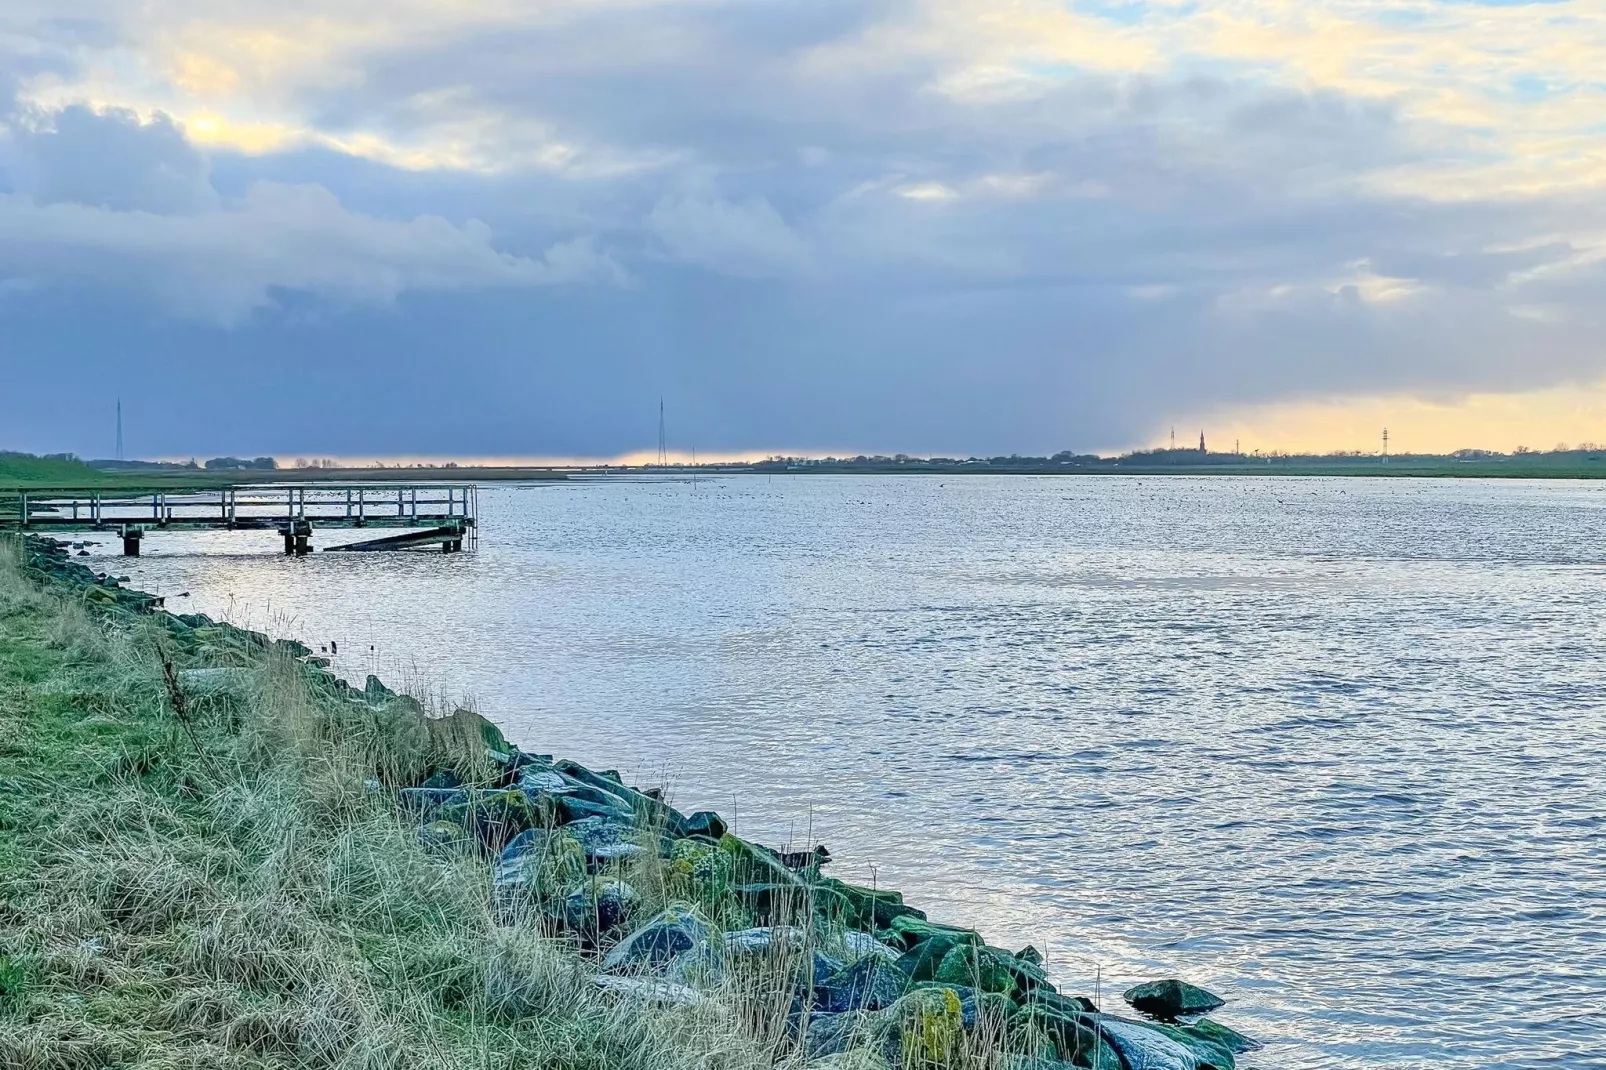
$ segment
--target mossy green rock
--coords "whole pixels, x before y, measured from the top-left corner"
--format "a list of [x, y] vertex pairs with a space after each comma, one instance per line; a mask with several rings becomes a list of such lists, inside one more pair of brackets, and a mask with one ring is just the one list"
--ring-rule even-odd
[[1230, 1028], [1208, 1018], [1203, 1018], [1189, 1025], [1181, 1027], [1182, 1031], [1193, 1036], [1209, 1041], [1227, 1049], [1235, 1055], [1257, 1050], [1263, 1047], [1260, 1043]]
[[712, 929], [708, 922], [694, 910], [682, 905], [672, 905], [624, 938], [609, 951], [603, 961], [603, 969], [612, 972], [660, 972], [683, 955], [703, 953], [710, 949]]
[[983, 992], [1013, 995], [1017, 989], [1013, 970], [1002, 961], [1007, 959], [1014, 963], [1014, 955], [984, 945], [957, 943], [944, 954], [932, 978], [938, 982], [975, 988]]
[[620, 879], [607, 877], [594, 877], [569, 892], [564, 902], [564, 922], [571, 930], [592, 937], [600, 937], [616, 931], [625, 925], [640, 906], [640, 896], [632, 885]]
[[1012, 1049], [1042, 1059], [1049, 1055], [1067, 1065], [1079, 1068], [1120, 1068], [1126, 1066], [1114, 1047], [1101, 1035], [1097, 1025], [1097, 1016], [1078, 1010], [1072, 1011], [1042, 1003], [1034, 1003], [1023, 1008], [1008, 1022], [1007, 1040]]
[[522, 792], [514, 790], [473, 793], [466, 802], [442, 806], [438, 812], [438, 819], [457, 823], [466, 829], [489, 850], [499, 852], [520, 833], [537, 825], [541, 816]]
[[962, 1048], [964, 1030], [961, 996], [951, 988], [916, 988], [900, 999], [884, 1013], [891, 1025], [890, 1048], [898, 1054], [903, 1066], [926, 1067], [945, 1067], [953, 1064]]
[[842, 920], [848, 927], [867, 932], [888, 928], [897, 917], [910, 916], [918, 920], [925, 920], [925, 913], [904, 904], [901, 892], [886, 890], [875, 890], [849, 884], [835, 878], [821, 878], [816, 887], [827, 887], [844, 898], [846, 907]]
[[529, 829], [516, 836], [500, 853], [493, 869], [493, 883], [504, 895], [514, 891], [540, 898], [553, 896], [561, 889], [570, 888], [585, 877], [585, 857], [581, 843], [565, 831]]
[[911, 950], [920, 944], [935, 939], [948, 939], [951, 943], [983, 943], [980, 935], [974, 930], [934, 923], [913, 915], [905, 915], [893, 919], [884, 938], [906, 950]]

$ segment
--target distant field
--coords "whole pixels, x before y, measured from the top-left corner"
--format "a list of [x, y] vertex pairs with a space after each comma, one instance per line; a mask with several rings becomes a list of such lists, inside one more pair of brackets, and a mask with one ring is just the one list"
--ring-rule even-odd
[[[1558, 456], [1543, 454], [1499, 458], [1460, 460], [1447, 457], [1400, 457], [1385, 464], [1375, 459], [1274, 458], [1270, 460], [1193, 462], [1185, 464], [1133, 463], [1128, 460], [1058, 464], [1006, 463], [962, 464], [847, 462], [798, 466], [772, 463], [708, 466], [695, 470], [708, 474], [755, 473], [805, 475], [887, 474], [959, 476], [976, 474], [1335, 477], [1587, 479], [1606, 478], [1606, 458], [1578, 453]], [[526, 467], [388, 468], [301, 468], [229, 470], [175, 469], [101, 470], [78, 460], [0, 452], [0, 490], [61, 489], [176, 492], [245, 484], [325, 481], [344, 482], [483, 482], [559, 480], [569, 477], [570, 470]], [[601, 466], [577, 471], [595, 474], [686, 476], [694, 470], [686, 466], [673, 468]]]
[[145, 469], [121, 471], [101, 470], [79, 461], [0, 452], [0, 490], [67, 489], [179, 492], [245, 484], [324, 481], [355, 482], [464, 482], [495, 480], [563, 479], [565, 474], [548, 469], [524, 468], [434, 468], [280, 469], [215, 470], [195, 469]]

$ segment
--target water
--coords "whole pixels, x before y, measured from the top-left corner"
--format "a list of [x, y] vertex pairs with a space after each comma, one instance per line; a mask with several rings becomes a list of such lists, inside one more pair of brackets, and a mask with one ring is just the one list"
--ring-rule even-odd
[[1220, 1019], [1269, 1043], [1245, 1063], [1262, 1068], [1606, 1067], [1606, 726], [1601, 599], [1606, 572], [1606, 486], [1555, 482], [1065, 477], [803, 477], [485, 487], [476, 553], [281, 557], [272, 533], [153, 534], [138, 563], [106, 562], [171, 603], [342, 648], [337, 668], [358, 680], [371, 669], [469, 697], [521, 744], [671, 785], [678, 803], [719, 808], [747, 835], [772, 843], [826, 842], [842, 878], [900, 888], [939, 919], [978, 926], [994, 943], [1045, 948], [1054, 976], [1079, 991], [1112, 991], [1153, 976], [1185, 976], [1231, 999]]

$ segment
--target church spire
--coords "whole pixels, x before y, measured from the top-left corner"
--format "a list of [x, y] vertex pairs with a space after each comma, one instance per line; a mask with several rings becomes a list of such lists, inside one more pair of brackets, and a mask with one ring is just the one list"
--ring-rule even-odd
[[1201, 454], [1207, 453], [1205, 435], [1201, 429], [1198, 449]]

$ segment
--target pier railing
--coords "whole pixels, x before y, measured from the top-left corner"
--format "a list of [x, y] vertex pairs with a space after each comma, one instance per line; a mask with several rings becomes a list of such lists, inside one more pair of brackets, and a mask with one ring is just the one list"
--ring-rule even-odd
[[240, 485], [208, 490], [133, 492], [109, 490], [34, 489], [15, 492], [10, 501], [0, 503], [0, 529], [40, 532], [113, 531], [123, 536], [125, 553], [137, 554], [139, 538], [153, 530], [274, 530], [285, 536], [287, 552], [305, 553], [313, 528], [419, 528], [420, 536], [383, 539], [386, 548], [437, 541], [450, 551], [473, 539], [477, 513], [477, 491], [474, 484], [299, 483]]

